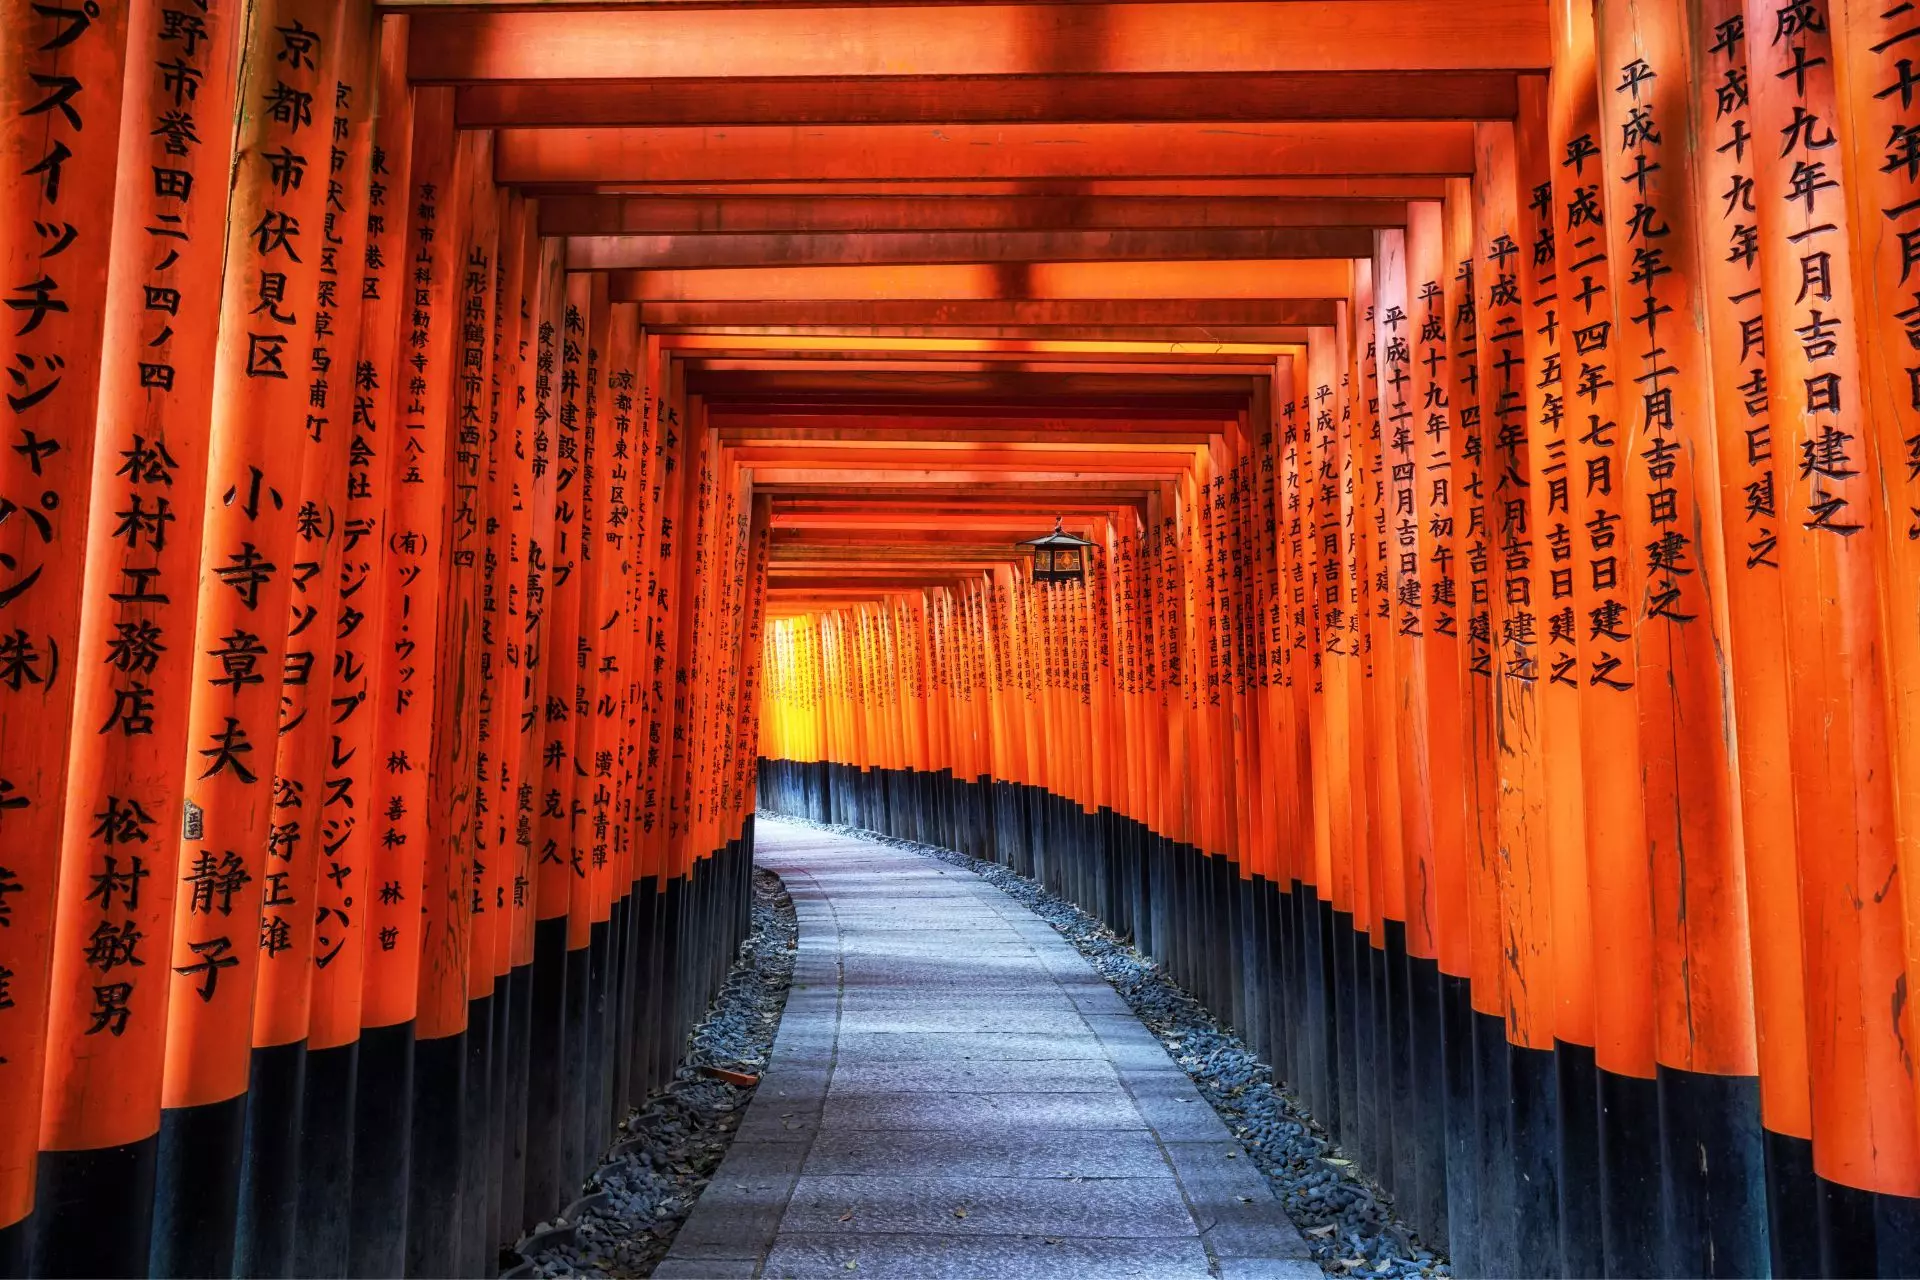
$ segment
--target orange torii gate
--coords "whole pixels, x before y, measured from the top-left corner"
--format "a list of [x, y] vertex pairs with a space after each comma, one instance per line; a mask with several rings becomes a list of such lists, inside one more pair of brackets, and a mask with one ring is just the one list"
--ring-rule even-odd
[[[1843, 0], [1082, 4], [468, 7], [303, 0], [0, 5], [0, 256], [0, 1096], [0, 1272], [42, 1274], [463, 1273], [566, 1204], [632, 1102], [666, 1081], [744, 932], [757, 807], [913, 836], [1009, 864], [1128, 935], [1249, 1041], [1462, 1273], [1907, 1274], [1920, 1265], [1920, 1106], [1911, 1066], [1920, 808], [1920, 112], [1904, 7]], [[1083, 583], [1036, 583], [1014, 545], [1057, 515], [1095, 548]]]

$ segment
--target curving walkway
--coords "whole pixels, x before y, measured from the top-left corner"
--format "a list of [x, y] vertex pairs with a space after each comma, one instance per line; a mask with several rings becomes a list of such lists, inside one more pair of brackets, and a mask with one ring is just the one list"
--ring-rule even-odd
[[895, 848], [763, 819], [756, 824], [757, 861], [782, 875], [798, 911], [799, 953], [793, 986], [766, 1076], [722, 1165], [655, 1275], [663, 1278], [976, 1276], [1318, 1278], [1303, 1241], [1238, 1143], [1120, 997], [1042, 920], [971, 873]]

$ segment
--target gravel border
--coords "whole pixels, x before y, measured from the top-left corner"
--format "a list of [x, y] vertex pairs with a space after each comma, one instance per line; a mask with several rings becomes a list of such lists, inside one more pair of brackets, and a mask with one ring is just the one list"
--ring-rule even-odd
[[719, 1165], [755, 1092], [702, 1074], [708, 1065], [758, 1075], [765, 1069], [787, 999], [797, 952], [797, 924], [793, 904], [777, 874], [755, 867], [750, 931], [732, 970], [704, 1020], [693, 1031], [688, 1052], [667, 1089], [653, 1095], [624, 1122], [600, 1169], [587, 1181], [583, 1196], [556, 1219], [539, 1225], [515, 1247], [524, 1260], [505, 1275], [647, 1277], [670, 1250], [675, 1236]]
[[1272, 1069], [1149, 957], [1138, 952], [1094, 918], [1007, 867], [958, 852], [860, 829], [767, 812], [765, 818], [855, 837], [918, 853], [974, 872], [1050, 923], [1115, 989], [1187, 1074], [1244, 1146], [1307, 1241], [1316, 1262], [1330, 1276], [1445, 1277], [1453, 1274], [1444, 1252], [1427, 1245], [1393, 1212], [1391, 1195], [1365, 1175], [1297, 1100], [1276, 1083]]

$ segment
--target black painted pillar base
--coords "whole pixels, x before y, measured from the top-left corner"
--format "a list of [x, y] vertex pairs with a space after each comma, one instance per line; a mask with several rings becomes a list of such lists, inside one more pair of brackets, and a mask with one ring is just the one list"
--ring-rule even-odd
[[148, 1269], [155, 1276], [191, 1278], [217, 1277], [223, 1280], [232, 1274], [240, 1182], [240, 1168], [246, 1116], [246, 1094], [202, 1106], [162, 1110], [155, 1178], [154, 1230]]
[[304, 1040], [288, 1044], [253, 1048], [250, 1061], [238, 1214], [234, 1245], [234, 1273], [243, 1276], [277, 1276], [289, 1274], [295, 1261], [293, 1252], [301, 1173], [300, 1134], [307, 1052]]
[[1661, 1254], [1660, 1151], [1657, 1088], [1655, 1081], [1599, 1069], [1598, 1077], [1602, 1236], [1608, 1277], [1658, 1276], [1664, 1273]]
[[306, 1060], [295, 1248], [296, 1270], [300, 1275], [325, 1280], [342, 1280], [350, 1274], [350, 1215], [342, 1211], [351, 1198], [359, 1043], [357, 1039], [344, 1045], [308, 1052]]
[[460, 1227], [462, 1219], [462, 1163], [465, 1151], [464, 1118], [467, 1086], [466, 1033], [415, 1041], [413, 1063], [410, 1168], [407, 1182], [407, 1221], [404, 1274], [411, 1280], [428, 1280], [457, 1274], [461, 1266]]
[[560, 1188], [562, 1205], [574, 1198], [590, 1157], [583, 1128], [585, 1109], [583, 1097], [590, 1071], [586, 1058], [588, 1041], [587, 1016], [591, 993], [590, 947], [569, 948], [566, 955], [561, 1068], [561, 1102], [558, 1120], [561, 1147]]
[[355, 1095], [349, 1274], [357, 1276], [400, 1276], [405, 1268], [408, 1216], [415, 1051], [414, 1024], [410, 1021], [380, 1028], [363, 1028], [357, 1066]]
[[532, 1033], [531, 1012], [533, 969], [529, 964], [514, 967], [507, 977], [506, 1077], [500, 1200], [500, 1234], [503, 1240], [517, 1239], [534, 1221], [524, 1217], [527, 1160], [529, 1141], [530, 1058]]
[[1483, 1274], [1478, 1167], [1479, 1151], [1474, 1042], [1474, 1021], [1468, 978], [1442, 972], [1439, 977], [1445, 1087], [1447, 1208], [1449, 1229], [1446, 1242], [1457, 1275], [1472, 1276]]
[[26, 1277], [29, 1273], [30, 1249], [34, 1233], [33, 1216], [30, 1212], [27, 1218], [0, 1228], [0, 1277], [11, 1280], [16, 1277]]
[[1798, 1280], [1822, 1275], [1818, 1205], [1820, 1190], [1813, 1168], [1812, 1143], [1807, 1139], [1767, 1131], [1763, 1133], [1767, 1165], [1767, 1216], [1772, 1275], [1779, 1280]]
[[1761, 1135], [1758, 1077], [1717, 1076], [1660, 1066], [1656, 1077], [1661, 1132], [1666, 1159], [1662, 1161], [1662, 1207], [1666, 1254], [1662, 1268], [1674, 1275], [1743, 1276], [1764, 1274], [1770, 1265], [1765, 1214], [1751, 1193], [1765, 1186], [1765, 1158]]
[[495, 1113], [492, 1104], [492, 1027], [494, 1000], [490, 995], [467, 1001], [467, 1028], [461, 1037], [464, 1056], [462, 1080], [460, 1126], [460, 1158], [456, 1169], [459, 1213], [454, 1222], [453, 1259], [459, 1275], [483, 1275], [495, 1270], [486, 1256], [493, 1252], [493, 1242], [486, 1217], [490, 1146], [487, 1136]]
[[0, 1236], [15, 1242], [0, 1249], [17, 1253], [0, 1268], [0, 1275], [26, 1275], [30, 1255], [33, 1275], [49, 1277], [144, 1277], [149, 1272], [158, 1134], [140, 1141], [102, 1149], [40, 1153], [37, 1167], [35, 1212], [22, 1223], [4, 1229]]
[[527, 1049], [526, 1151], [523, 1198], [518, 1213], [524, 1225], [550, 1219], [567, 1203], [560, 1115], [565, 1094], [564, 1077], [565, 986], [568, 963], [565, 914], [535, 922], [533, 963], [530, 970]]
[[1598, 1116], [1598, 1072], [1594, 1048], [1561, 1041], [1555, 1046], [1556, 1102], [1559, 1172], [1559, 1247], [1563, 1274], [1576, 1276], [1605, 1274], [1605, 1264], [1601, 1215], [1601, 1191]]

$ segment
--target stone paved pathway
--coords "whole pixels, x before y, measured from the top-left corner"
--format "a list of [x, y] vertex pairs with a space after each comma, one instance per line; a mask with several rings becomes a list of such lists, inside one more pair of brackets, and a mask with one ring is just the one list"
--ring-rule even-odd
[[1304, 1243], [1239, 1144], [1119, 996], [1044, 921], [973, 874], [902, 850], [761, 819], [756, 828], [759, 861], [782, 875], [798, 911], [799, 951], [793, 986], [765, 1078], [723, 1163], [655, 1275], [665, 1280], [742, 1277], [1112, 1277], [1318, 1280]]

